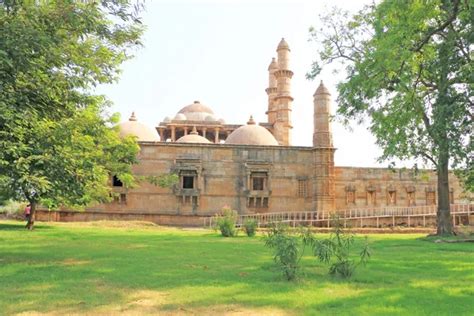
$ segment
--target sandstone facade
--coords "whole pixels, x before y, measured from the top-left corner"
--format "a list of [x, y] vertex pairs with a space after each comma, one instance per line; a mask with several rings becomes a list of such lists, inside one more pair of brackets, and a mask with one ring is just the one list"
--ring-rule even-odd
[[[291, 146], [291, 111], [293, 98], [291, 92], [290, 48], [284, 39], [277, 47], [278, 59], [273, 58], [269, 68], [267, 122], [256, 125], [251, 117], [247, 124], [226, 124], [224, 120], [217, 118], [211, 108], [197, 101], [181, 109], [172, 120], [167, 118], [156, 127], [156, 136], [150, 136], [150, 130], [137, 122], [135, 115], [127, 122], [122, 125], [122, 134], [137, 136], [140, 144], [139, 163], [132, 168], [137, 176], [157, 176], [173, 172], [179, 175], [179, 183], [171, 188], [161, 188], [144, 181], [134, 188], [124, 188], [116, 177], [112, 181], [117, 198], [114, 202], [92, 206], [80, 216], [84, 219], [120, 218], [125, 219], [146, 219], [169, 224], [199, 224], [203, 218], [214, 215], [226, 205], [242, 214], [284, 212], [319, 211], [331, 212], [338, 210], [390, 206], [414, 206], [437, 204], [436, 174], [431, 171], [372, 168], [338, 167], [334, 165], [335, 150], [333, 143], [330, 120], [331, 106], [331, 94], [321, 81], [314, 95], [314, 114], [313, 145], [309, 147]], [[452, 203], [462, 202], [462, 190], [453, 174], [450, 181]]]

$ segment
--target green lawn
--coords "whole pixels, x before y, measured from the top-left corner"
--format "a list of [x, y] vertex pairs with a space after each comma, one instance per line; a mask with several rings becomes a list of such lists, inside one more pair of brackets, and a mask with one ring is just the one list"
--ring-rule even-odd
[[422, 235], [373, 235], [369, 236], [374, 255], [368, 266], [359, 269], [350, 281], [328, 276], [326, 268], [309, 256], [304, 258], [303, 275], [298, 282], [286, 282], [273, 265], [270, 251], [264, 247], [261, 237], [221, 238], [214, 231], [196, 230], [185, 230], [128, 224], [124, 227], [115, 227], [111, 224], [38, 224], [34, 232], [25, 231], [21, 222], [1, 221], [0, 226], [0, 314], [31, 313], [62, 314], [73, 313], [104, 314], [218, 314], [258, 315], [262, 314], [366, 315], [474, 315], [474, 247], [472, 243], [439, 244], [421, 240]]

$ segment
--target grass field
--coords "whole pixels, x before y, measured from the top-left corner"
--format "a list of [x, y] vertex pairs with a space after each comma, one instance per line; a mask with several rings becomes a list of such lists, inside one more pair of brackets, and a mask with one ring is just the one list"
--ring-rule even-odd
[[25, 231], [21, 223], [3, 220], [0, 224], [0, 314], [8, 315], [17, 313], [61, 315], [68, 314], [138, 314], [259, 315], [264, 314], [285, 315], [474, 315], [474, 247], [472, 243], [440, 244], [423, 240], [421, 235], [369, 235], [373, 256], [368, 266], [360, 268], [350, 281], [327, 276], [327, 269], [308, 255], [303, 261], [303, 275], [298, 282], [286, 282], [273, 265], [270, 251], [265, 248], [261, 237], [223, 238], [213, 231], [172, 229], [135, 223], [47, 224], [39, 222], [34, 232]]

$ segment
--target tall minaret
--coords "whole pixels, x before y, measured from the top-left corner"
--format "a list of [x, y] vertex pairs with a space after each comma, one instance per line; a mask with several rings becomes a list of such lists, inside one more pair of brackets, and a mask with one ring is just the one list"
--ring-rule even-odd
[[313, 120], [314, 124], [313, 135], [313, 147], [333, 147], [332, 134], [330, 123], [331, 97], [328, 89], [324, 85], [322, 79], [319, 86], [316, 90], [313, 96], [314, 98], [314, 113]]
[[276, 106], [275, 99], [277, 95], [277, 81], [274, 72], [278, 70], [278, 65], [275, 58], [273, 58], [268, 68], [269, 76], [269, 87], [265, 90], [268, 96], [268, 109], [266, 113], [268, 117], [268, 122], [273, 126], [276, 121], [277, 114], [275, 107]]
[[292, 103], [293, 99], [291, 96], [291, 79], [294, 73], [289, 68], [289, 56], [290, 50], [286, 41], [282, 39], [277, 47], [278, 61], [277, 60], [278, 68], [274, 70], [274, 75], [276, 79], [277, 87], [276, 95], [274, 98], [274, 108], [276, 116], [273, 126], [274, 136], [280, 145], [288, 146], [291, 145], [291, 128], [292, 130], [291, 119]]
[[313, 134], [314, 160], [314, 191], [313, 195], [314, 207], [318, 212], [331, 212], [335, 210], [335, 182], [334, 155], [335, 149], [333, 146], [332, 135], [330, 123], [331, 95], [322, 81], [314, 94], [314, 129]]

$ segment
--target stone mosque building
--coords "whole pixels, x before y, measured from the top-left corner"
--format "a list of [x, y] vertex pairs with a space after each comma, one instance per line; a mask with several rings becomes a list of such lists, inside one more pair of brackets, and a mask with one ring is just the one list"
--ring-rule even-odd
[[[154, 129], [140, 123], [134, 114], [120, 126], [121, 136], [132, 135], [137, 137], [141, 150], [138, 157], [139, 163], [133, 167], [134, 174], [141, 176], [157, 176], [173, 172], [179, 175], [179, 183], [172, 188], [162, 188], [143, 181], [137, 188], [127, 189], [114, 176], [113, 185], [118, 197], [111, 203], [94, 206], [75, 216], [84, 219], [144, 219], [163, 224], [201, 225], [204, 218], [216, 214], [226, 205], [242, 214], [308, 211], [329, 212], [337, 210], [391, 206], [433, 205], [437, 203], [436, 190], [436, 174], [430, 170], [417, 173], [412, 170], [334, 166], [334, 157], [336, 150], [333, 145], [330, 117], [331, 109], [331, 94], [321, 81], [314, 94], [313, 143], [311, 147], [292, 146], [291, 140], [292, 124], [292, 106], [291, 81], [293, 74], [289, 65], [291, 48], [283, 38], [277, 48], [277, 59], [273, 58], [268, 68], [268, 104], [266, 110], [267, 122], [257, 124], [251, 116], [246, 124], [229, 123], [215, 115], [212, 108], [198, 101], [184, 107], [172, 118], [167, 117]], [[462, 191], [457, 180], [452, 175], [450, 196], [452, 203], [459, 201]]]

